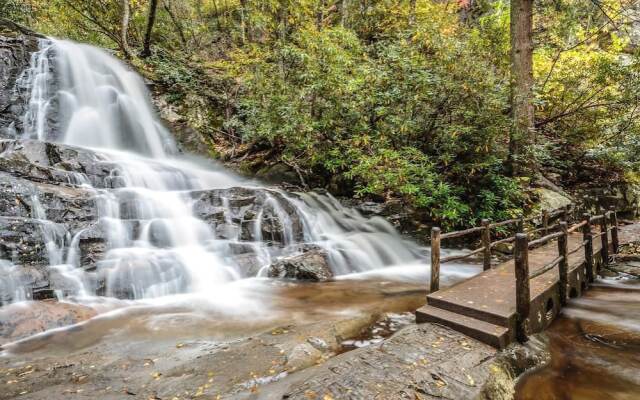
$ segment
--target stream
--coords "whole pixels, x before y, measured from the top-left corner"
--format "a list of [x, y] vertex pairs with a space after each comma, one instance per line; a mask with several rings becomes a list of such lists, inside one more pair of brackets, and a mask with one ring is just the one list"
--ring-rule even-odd
[[640, 398], [640, 305], [640, 281], [622, 278], [599, 280], [582, 298], [572, 300], [546, 333], [549, 338], [550, 363], [542, 368], [529, 372], [521, 378], [517, 388], [516, 400], [597, 400], [604, 399], [629, 400]]

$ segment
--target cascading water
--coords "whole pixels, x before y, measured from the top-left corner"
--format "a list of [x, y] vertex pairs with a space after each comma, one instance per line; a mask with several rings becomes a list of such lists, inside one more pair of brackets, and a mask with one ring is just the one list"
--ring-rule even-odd
[[[51, 265], [73, 295], [145, 299], [188, 293], [214, 294], [224, 284], [257, 274], [264, 275], [266, 267], [278, 257], [299, 253], [302, 245], [313, 245], [326, 250], [331, 268], [336, 275], [345, 275], [395, 266], [414, 265], [427, 273], [422, 249], [400, 237], [389, 223], [381, 218], [367, 219], [354, 210], [345, 208], [329, 196], [316, 194], [288, 195], [274, 189], [262, 188], [218, 168], [206, 168], [180, 155], [169, 133], [155, 116], [143, 80], [114, 57], [95, 47], [60, 40], [42, 40], [40, 51], [33, 55], [30, 67], [18, 82], [32, 97], [23, 121], [25, 139], [49, 140], [91, 149], [118, 167], [112, 171], [108, 188], [94, 188], [86, 177], [78, 177], [78, 183], [94, 194], [99, 216], [98, 225], [78, 231], [60, 232], [58, 225], [49, 223], [37, 197], [33, 197], [34, 218], [42, 222], [42, 234]], [[232, 187], [259, 188], [260, 194], [250, 194], [261, 201], [251, 206], [231, 204], [224, 191], [218, 193], [222, 218], [213, 222], [207, 221], [196, 209], [199, 196], [206, 196], [208, 191], [227, 189]], [[93, 270], [86, 272], [79, 253], [79, 242], [95, 229], [104, 232], [106, 251]], [[236, 254], [239, 247], [251, 254], [255, 266], [253, 275], [240, 266]], [[56, 127], [48, 123], [55, 119]]]

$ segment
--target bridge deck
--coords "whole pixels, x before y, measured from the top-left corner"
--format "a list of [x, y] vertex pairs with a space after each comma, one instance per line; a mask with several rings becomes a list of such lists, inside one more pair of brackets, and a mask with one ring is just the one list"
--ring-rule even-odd
[[[514, 261], [510, 260], [478, 275], [447, 288], [442, 289], [427, 296], [427, 305], [416, 312], [417, 322], [434, 322], [443, 324], [497, 347], [504, 347], [514, 339], [516, 307]], [[532, 330], [537, 331], [547, 326], [559, 311], [558, 269], [557, 267], [530, 281], [530, 289], [532, 305], [532, 311], [530, 315]], [[555, 241], [529, 252], [529, 262], [530, 274], [535, 272], [554, 260], [558, 255], [557, 243]], [[580, 250], [569, 256], [569, 280], [579, 295], [586, 280], [582, 266], [584, 265], [584, 251]], [[620, 244], [628, 243], [638, 235], [640, 224], [619, 227]], [[581, 245], [582, 233], [569, 234], [568, 246], [569, 252]], [[598, 237], [593, 243], [595, 257], [598, 262], [602, 242]], [[446, 271], [447, 264], [443, 264], [442, 269]]]

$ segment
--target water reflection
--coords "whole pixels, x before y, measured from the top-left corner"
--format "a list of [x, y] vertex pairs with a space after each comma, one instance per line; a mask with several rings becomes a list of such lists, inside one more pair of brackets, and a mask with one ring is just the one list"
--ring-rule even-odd
[[551, 363], [522, 377], [517, 388], [516, 400], [599, 400], [603, 399], [632, 400], [640, 400], [640, 282], [627, 280], [605, 280], [599, 282], [580, 299], [573, 301], [563, 312], [563, 316], [555, 321], [547, 333], [550, 340]]

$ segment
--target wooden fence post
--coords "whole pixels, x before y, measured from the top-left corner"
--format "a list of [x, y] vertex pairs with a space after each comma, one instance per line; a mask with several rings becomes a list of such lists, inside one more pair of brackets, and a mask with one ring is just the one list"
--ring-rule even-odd
[[431, 272], [430, 289], [430, 293], [433, 293], [439, 290], [440, 264], [440, 254], [441, 230], [437, 227], [433, 227], [431, 231]]
[[523, 219], [522, 217], [518, 220], [517, 225], [517, 233], [524, 233], [525, 227], [524, 217]]
[[527, 334], [526, 321], [529, 315], [530, 309], [530, 293], [529, 276], [528, 253], [528, 236], [523, 233], [516, 234], [515, 249], [515, 266], [516, 288], [516, 333], [517, 339], [521, 342], [527, 341]]
[[601, 236], [601, 242], [602, 246], [601, 250], [602, 260], [602, 267], [608, 264], [609, 255], [608, 236], [608, 230], [607, 213], [605, 212], [601, 220], [600, 227], [602, 235]]
[[618, 222], [617, 213], [615, 209], [612, 209], [612, 211], [610, 211], [611, 217], [611, 222], [612, 228], [611, 235], [613, 251], [613, 254], [618, 254], [619, 250], [619, 245], [618, 226]]
[[593, 238], [591, 224], [591, 215], [586, 213], [582, 215], [586, 223], [583, 229], [583, 240], [585, 244], [585, 254], [586, 274], [587, 278], [590, 283], [594, 282], [594, 275], [593, 244]]
[[561, 221], [567, 221], [569, 216], [569, 211], [568, 205], [567, 205], [562, 208], [561, 219]]
[[487, 219], [482, 219], [481, 223], [483, 227], [481, 241], [482, 239], [482, 246], [484, 247], [483, 256], [483, 268], [485, 271], [491, 269], [491, 234], [490, 221]]
[[560, 257], [562, 257], [558, 265], [559, 273], [559, 288], [560, 302], [562, 306], [565, 306], [567, 302], [568, 269], [568, 225], [566, 221], [560, 221], [560, 230], [563, 234], [558, 239], [558, 252]]
[[545, 209], [546, 210], [543, 210], [542, 218], [542, 222], [544, 230], [544, 233], [545, 237], [548, 233], [549, 229], [549, 211]]

